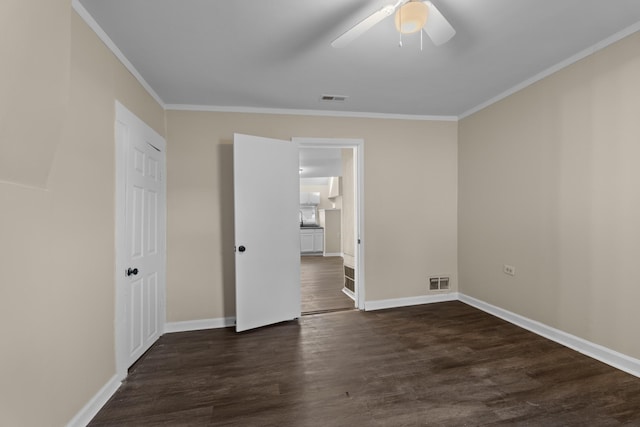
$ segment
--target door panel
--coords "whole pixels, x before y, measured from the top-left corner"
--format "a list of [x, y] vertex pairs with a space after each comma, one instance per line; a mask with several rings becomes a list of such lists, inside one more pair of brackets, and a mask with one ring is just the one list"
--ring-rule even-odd
[[144, 188], [133, 184], [131, 187], [131, 200], [128, 209], [128, 216], [130, 219], [131, 228], [129, 232], [131, 240], [131, 251], [129, 255], [131, 261], [136, 260], [143, 256], [143, 231], [142, 227], [143, 219], [143, 208]]
[[132, 337], [131, 346], [128, 350], [128, 357], [131, 364], [136, 361], [155, 341], [159, 336], [158, 301], [157, 297], [158, 275], [162, 269], [163, 261], [159, 255], [157, 244], [158, 206], [158, 194], [161, 189], [158, 168], [160, 153], [143, 136], [133, 131], [130, 140], [130, 161], [127, 176], [127, 186], [130, 190], [130, 197], [127, 205], [128, 233], [131, 239], [131, 250], [128, 267], [136, 271], [129, 276], [133, 291], [129, 314], [130, 333]]
[[234, 138], [234, 176], [236, 267], [236, 328], [238, 332], [300, 317], [300, 244], [298, 208], [299, 200], [298, 146], [293, 142], [236, 134]]
[[[130, 321], [130, 345], [128, 351], [128, 355], [139, 352], [142, 348], [143, 343], [142, 330], [142, 320], [140, 316], [131, 316]], [[131, 312], [141, 312], [144, 299], [143, 292], [144, 294], [144, 281], [141, 279], [132, 281], [131, 286], [131, 300], [129, 305]]]
[[147, 315], [144, 322], [145, 332], [145, 340], [148, 342], [153, 336], [158, 334], [158, 309], [157, 311], [158, 303], [158, 274], [154, 271], [147, 279], [147, 285], [145, 289], [146, 294], [144, 299], [146, 306], [145, 312]]
[[159, 338], [163, 328], [165, 271], [164, 262], [164, 214], [165, 210], [164, 169], [164, 140], [154, 131], [118, 103], [116, 113], [116, 133], [118, 145], [122, 151], [122, 168], [120, 173], [124, 175], [122, 186], [124, 190], [122, 217], [118, 224], [124, 223], [122, 235], [118, 248], [124, 248], [124, 256], [118, 258], [118, 278], [116, 294], [117, 307], [116, 312], [117, 335], [116, 342], [119, 372], [129, 367]]
[[149, 190], [147, 194], [146, 213], [147, 211], [146, 244], [147, 242], [146, 253], [149, 255], [156, 255], [158, 252], [157, 242], [158, 204], [158, 195], [154, 190]]

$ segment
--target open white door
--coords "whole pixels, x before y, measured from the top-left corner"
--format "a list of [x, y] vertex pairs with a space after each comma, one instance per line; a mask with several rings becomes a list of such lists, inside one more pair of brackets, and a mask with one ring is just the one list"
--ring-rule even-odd
[[236, 328], [238, 332], [297, 318], [301, 315], [300, 290], [300, 253], [298, 212], [299, 206], [299, 156], [297, 143], [239, 134], [234, 134], [234, 188], [235, 204]]

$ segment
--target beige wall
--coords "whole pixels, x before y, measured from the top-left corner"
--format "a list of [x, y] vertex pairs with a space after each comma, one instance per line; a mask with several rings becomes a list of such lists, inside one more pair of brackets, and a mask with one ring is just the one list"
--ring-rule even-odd
[[427, 293], [426, 277], [431, 274], [451, 273], [455, 285], [457, 246], [456, 222], [457, 202], [457, 123], [231, 113], [167, 111], [168, 144], [168, 322], [234, 316], [234, 287], [232, 139], [235, 132], [288, 140], [293, 137], [326, 137], [363, 138], [365, 142], [365, 201], [366, 299], [373, 300], [423, 295]]
[[341, 215], [341, 210], [336, 209], [320, 210], [320, 225], [324, 227], [324, 254], [338, 254], [342, 253], [341, 224], [342, 220]]
[[[59, 426], [67, 423], [115, 373], [114, 351], [114, 136], [115, 98], [119, 100], [164, 135], [164, 113], [72, 10], [69, 1], [42, 0], [30, 2], [11, 0], [1, 5], [3, 62], [0, 72], [3, 93], [0, 99], [0, 204], [0, 322], [3, 326], [0, 368], [0, 426]], [[8, 51], [6, 42], [17, 43]]]
[[[640, 258], [640, 119], [640, 37], [637, 33], [460, 122], [459, 137], [459, 255], [460, 289], [464, 293], [634, 357], [640, 357], [640, 341], [638, 337], [640, 289], [640, 271], [637, 266]], [[516, 266], [515, 278], [502, 274], [503, 263]]]
[[[61, 137], [64, 120], [69, 108], [70, 32], [69, 0], [59, 0], [28, 2], [17, 0], [3, 0], [0, 4], [0, 26], [2, 33], [0, 40], [0, 56], [2, 63], [0, 70], [0, 135], [2, 142], [0, 146], [0, 182], [11, 182], [44, 189], [55, 153]], [[32, 123], [24, 118], [30, 118], [37, 123]]]

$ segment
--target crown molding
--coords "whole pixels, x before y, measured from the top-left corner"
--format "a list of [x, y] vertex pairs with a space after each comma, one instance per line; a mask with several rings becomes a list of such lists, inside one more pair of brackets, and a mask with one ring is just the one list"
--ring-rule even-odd
[[228, 106], [193, 105], [179, 104], [166, 104], [165, 110], [182, 111], [217, 112], [238, 113], [286, 115], [320, 116], [329, 117], [367, 118], [380, 119], [411, 120], [424, 121], [458, 121], [458, 116], [416, 115], [380, 113], [341, 111], [319, 110], [289, 109], [264, 108], [252, 107]]
[[166, 110], [164, 102], [156, 92], [151, 87], [133, 65], [111, 39], [79, 1], [80, 0], [72, 0], [72, 7], [85, 22], [96, 34], [99, 38], [112, 52], [125, 67], [154, 99], [162, 108]]

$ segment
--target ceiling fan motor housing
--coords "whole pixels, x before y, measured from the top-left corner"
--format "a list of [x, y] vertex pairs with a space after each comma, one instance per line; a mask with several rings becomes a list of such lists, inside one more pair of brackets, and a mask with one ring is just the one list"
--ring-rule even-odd
[[396, 28], [400, 33], [407, 34], [418, 32], [425, 26], [428, 16], [429, 11], [427, 5], [420, 1], [416, 2], [409, 2], [400, 7], [397, 11], [395, 17], [395, 24]]

